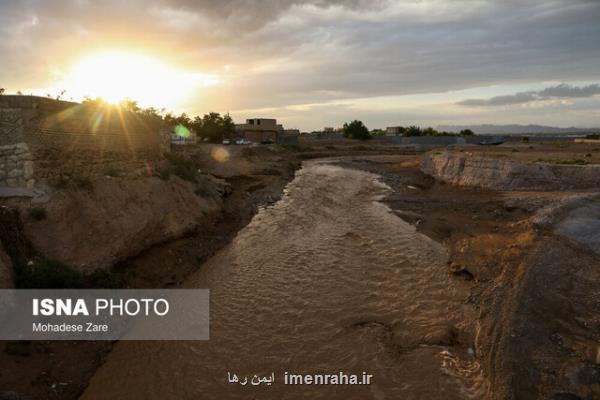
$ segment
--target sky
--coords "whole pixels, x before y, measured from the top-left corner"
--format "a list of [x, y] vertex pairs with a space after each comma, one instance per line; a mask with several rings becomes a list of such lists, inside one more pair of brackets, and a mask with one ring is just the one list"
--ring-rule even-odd
[[362, 120], [370, 129], [396, 125], [540, 124], [564, 127], [600, 127], [600, 0], [306, 0], [100, 0], [0, 0], [0, 86], [10, 93], [48, 95], [79, 101], [85, 96], [102, 96], [114, 102], [126, 96], [148, 106], [196, 115], [212, 111], [229, 112], [236, 121], [254, 117], [276, 117], [287, 127], [310, 131], [356, 119]]

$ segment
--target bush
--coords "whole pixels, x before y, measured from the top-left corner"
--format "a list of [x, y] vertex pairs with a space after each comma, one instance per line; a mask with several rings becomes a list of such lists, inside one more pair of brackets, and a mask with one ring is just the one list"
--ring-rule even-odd
[[56, 260], [48, 259], [42, 259], [30, 265], [17, 264], [15, 267], [15, 286], [19, 288], [44, 289], [52, 289], [81, 288], [85, 287], [85, 280], [83, 274], [79, 271]]
[[174, 153], [165, 153], [165, 158], [169, 161], [170, 167], [170, 172], [185, 180], [195, 183], [197, 181], [196, 177], [197, 173], [196, 167], [192, 161]]
[[45, 219], [47, 215], [46, 210], [45, 208], [41, 207], [33, 207], [28, 210], [29, 217], [34, 220], [36, 221], [40, 221]]
[[105, 173], [106, 176], [115, 177], [119, 177], [121, 173], [118, 169], [112, 168], [109, 169], [105, 171]]
[[368, 129], [361, 121], [355, 120], [349, 123], [345, 123], [343, 127], [343, 133], [344, 137], [354, 139], [365, 140], [372, 139]]
[[94, 186], [93, 182], [89, 177], [79, 176], [78, 176], [73, 178], [73, 182], [76, 187], [83, 190], [87, 190], [89, 191], [93, 190]]
[[203, 197], [208, 197], [210, 196], [210, 192], [205, 186], [201, 186], [197, 188], [194, 193]]

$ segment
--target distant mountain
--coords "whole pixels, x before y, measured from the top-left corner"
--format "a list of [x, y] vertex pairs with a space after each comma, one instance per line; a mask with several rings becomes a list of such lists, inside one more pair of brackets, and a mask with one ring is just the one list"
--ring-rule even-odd
[[600, 132], [600, 128], [593, 129], [591, 128], [578, 128], [574, 127], [568, 128], [562, 128], [538, 125], [519, 125], [515, 124], [507, 125], [498, 125], [485, 124], [481, 125], [462, 126], [456, 125], [442, 125], [437, 127], [438, 131], [458, 132], [465, 129], [470, 129], [476, 134], [491, 134], [495, 135], [508, 134], [579, 134], [598, 133]]

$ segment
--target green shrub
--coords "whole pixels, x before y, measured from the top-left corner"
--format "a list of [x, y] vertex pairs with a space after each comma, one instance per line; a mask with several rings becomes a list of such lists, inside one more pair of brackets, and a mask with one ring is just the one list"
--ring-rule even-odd
[[79, 271], [56, 260], [48, 259], [42, 259], [33, 263], [25, 265], [17, 264], [15, 267], [15, 283], [17, 288], [46, 289], [81, 288], [85, 287], [85, 280], [83, 274]]
[[119, 177], [121, 174], [121, 173], [118, 169], [114, 168], [110, 168], [104, 172], [105, 176], [115, 177]]
[[73, 178], [73, 182], [76, 187], [83, 190], [87, 190], [89, 191], [93, 190], [94, 186], [93, 182], [89, 177], [81, 176], [77, 176]]
[[165, 158], [169, 161], [171, 172], [177, 176], [185, 180], [192, 182], [196, 182], [197, 169], [192, 161], [182, 156], [178, 155], [174, 153], [166, 153]]
[[210, 191], [204, 186], [199, 186], [195, 191], [194, 193], [203, 197], [209, 197], [210, 195]]
[[55, 189], [66, 189], [69, 185], [68, 179], [60, 178], [59, 179], [49, 182], [49, 186], [50, 186]]
[[33, 207], [28, 210], [29, 217], [34, 220], [36, 221], [40, 221], [45, 219], [47, 215], [46, 210], [45, 208], [41, 207]]

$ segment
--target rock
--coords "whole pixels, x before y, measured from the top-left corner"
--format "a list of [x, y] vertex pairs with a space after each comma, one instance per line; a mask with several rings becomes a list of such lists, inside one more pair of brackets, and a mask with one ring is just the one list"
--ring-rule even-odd
[[33, 178], [34, 167], [34, 163], [31, 161], [25, 161], [23, 164], [23, 174], [26, 180]]
[[7, 176], [10, 178], [14, 178], [18, 177], [23, 176], [23, 171], [19, 169], [15, 168], [9, 172]]
[[464, 278], [464, 279], [469, 281], [474, 279], [474, 275], [464, 266], [460, 264], [455, 263], [451, 263], [450, 266], [450, 270], [453, 275]]
[[497, 159], [471, 155], [467, 153], [458, 153], [447, 151], [440, 154], [427, 153], [421, 160], [421, 170], [425, 173], [442, 181], [462, 186], [475, 186], [503, 190], [540, 190], [545, 191], [552, 190], [596, 188], [600, 186], [600, 165], [590, 165], [584, 166], [572, 165], [532, 164], [515, 161]]

